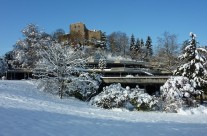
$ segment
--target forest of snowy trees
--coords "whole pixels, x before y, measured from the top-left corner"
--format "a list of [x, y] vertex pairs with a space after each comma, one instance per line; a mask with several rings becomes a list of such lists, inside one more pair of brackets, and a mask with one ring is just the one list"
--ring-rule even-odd
[[[104, 108], [125, 108], [131, 110], [159, 110], [171, 112], [176, 112], [179, 108], [186, 107], [193, 107], [198, 106], [197, 98], [200, 97], [200, 104], [203, 104], [203, 94], [206, 93], [207, 76], [206, 65], [206, 52], [205, 48], [198, 47], [195, 34], [190, 33], [190, 40], [184, 42], [181, 49], [179, 51], [176, 35], [166, 32], [160, 37], [158, 39], [156, 49], [152, 43], [154, 43], [149, 35], [144, 42], [144, 38], [137, 38], [132, 34], [130, 38], [124, 32], [114, 32], [108, 35], [103, 33], [101, 41], [93, 41], [97, 44], [95, 48], [80, 45], [74, 46], [77, 48], [70, 47], [70, 42], [66, 43], [59, 41], [58, 37], [65, 33], [60, 28], [52, 34], [45, 33], [37, 26], [33, 24], [29, 24], [22, 31], [24, 38], [18, 41], [15, 45], [13, 50], [5, 54], [5, 56], [0, 59], [0, 75], [3, 76], [5, 71], [9, 69], [22, 68], [31, 69], [40, 89], [53, 94], [61, 96], [59, 98], [68, 97], [75, 97], [84, 101], [89, 101], [92, 105]], [[124, 88], [119, 84], [111, 84], [113, 85], [103, 87], [101, 93], [99, 88], [101, 83], [101, 75], [94, 72], [90, 73], [84, 71], [88, 58], [99, 56], [99, 68], [104, 70], [106, 56], [110, 54], [114, 57], [120, 57], [138, 61], [153, 62], [162, 62], [162, 67], [168, 71], [172, 72], [174, 76], [168, 80], [161, 88], [161, 96], [151, 96], [138, 87], [134, 88], [128, 87]]]

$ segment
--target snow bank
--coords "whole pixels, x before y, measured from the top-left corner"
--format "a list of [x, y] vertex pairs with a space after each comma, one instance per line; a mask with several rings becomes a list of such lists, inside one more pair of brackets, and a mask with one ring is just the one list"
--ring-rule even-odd
[[38, 90], [32, 82], [25, 81], [15, 81], [1, 80], [0, 83], [0, 136], [56, 136], [60, 135], [65, 136], [93, 136], [91, 135], [100, 136], [129, 136], [142, 135], [146, 136], [163, 135], [173, 136], [178, 135], [186, 136], [193, 135], [206, 135], [207, 121], [206, 112], [186, 115], [171, 113], [149, 112], [130, 112], [126, 110], [115, 109], [113, 110], [106, 110], [94, 107], [84, 102], [74, 99], [60, 99], [56, 96], [51, 95]]
[[185, 109], [181, 108], [178, 110], [178, 114], [185, 115], [191, 115], [195, 114], [198, 115], [207, 114], [207, 107], [200, 105], [199, 107], [187, 109], [183, 110]]

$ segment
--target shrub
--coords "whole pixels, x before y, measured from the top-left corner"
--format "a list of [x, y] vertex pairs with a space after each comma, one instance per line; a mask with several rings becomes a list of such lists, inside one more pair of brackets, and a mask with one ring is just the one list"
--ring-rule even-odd
[[84, 101], [88, 101], [98, 90], [100, 83], [101, 83], [100, 76], [101, 75], [97, 74], [91, 73], [93, 74], [87, 73], [82, 73], [76, 78], [72, 78], [72, 79], [68, 84], [67, 82], [66, 89], [66, 93], [70, 96], [74, 96], [74, 97]]
[[131, 110], [135, 110], [133, 109], [140, 110], [151, 110], [154, 105], [156, 105], [156, 103], [157, 101], [153, 99], [153, 97], [148, 94], [143, 92], [143, 89], [141, 89], [137, 86], [136, 88], [130, 89], [129, 87], [125, 88], [121, 87], [121, 84], [112, 84], [112, 85], [104, 87], [102, 92], [98, 95], [92, 98], [90, 102], [91, 104], [95, 106], [100, 107], [107, 109], [118, 108], [125, 108]]
[[[165, 84], [162, 86], [161, 87], [161, 95], [163, 102], [163, 104], [162, 108], [164, 111], [171, 112], [177, 112], [178, 109], [186, 105], [186, 106], [195, 106], [196, 104], [194, 100], [193, 101], [193, 97], [201, 93], [200, 92], [200, 91], [195, 89], [194, 87], [195, 83], [194, 80], [190, 80], [186, 77], [178, 76], [180, 77], [173, 77], [167, 80]], [[183, 105], [184, 103], [185, 105]]]
[[[63, 78], [62, 88], [63, 90], [63, 96], [67, 96], [65, 97], [71, 96], [81, 100], [86, 101], [90, 99], [98, 90], [100, 83], [101, 83], [100, 76], [99, 74], [93, 74], [95, 73], [90, 74], [86, 72], [79, 74], [77, 78], [77, 76], [72, 76]], [[46, 92], [48, 92], [55, 95], [58, 95], [59, 93], [60, 86], [61, 84], [59, 83], [57, 78], [42, 78], [38, 80], [37, 79], [37, 84], [38, 88]]]

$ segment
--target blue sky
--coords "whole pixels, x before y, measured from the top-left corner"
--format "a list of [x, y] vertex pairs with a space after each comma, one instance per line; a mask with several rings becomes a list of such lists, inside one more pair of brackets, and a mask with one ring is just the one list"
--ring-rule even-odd
[[148, 35], [152, 37], [153, 45], [156, 45], [157, 37], [159, 37], [166, 31], [177, 35], [180, 43], [189, 38], [189, 32], [193, 32], [197, 34], [197, 40], [202, 45], [207, 45], [207, 0], [0, 0], [0, 56], [13, 49], [13, 46], [18, 39], [23, 39], [21, 30], [30, 23], [38, 24], [40, 28], [44, 28], [47, 33], [51, 33], [60, 28], [64, 29], [68, 34], [69, 30], [69, 24], [77, 22], [81, 22], [85, 23], [88, 29], [96, 29], [104, 31], [108, 34], [115, 31], [125, 32], [129, 37], [133, 33], [137, 37], [142, 38], [145, 40]]

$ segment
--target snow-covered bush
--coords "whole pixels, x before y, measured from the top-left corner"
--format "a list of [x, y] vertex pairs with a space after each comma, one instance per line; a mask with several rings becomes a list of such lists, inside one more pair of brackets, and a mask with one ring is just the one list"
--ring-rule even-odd
[[[64, 79], [62, 83], [59, 83], [59, 82], [58, 78], [51, 77], [43, 78], [37, 80], [37, 85], [38, 89], [56, 95], [68, 97], [74, 97], [81, 100], [86, 101], [90, 100], [90, 98], [96, 94], [99, 88], [99, 86], [101, 82], [100, 76], [98, 74], [82, 73], [77, 77], [75, 76], [71, 76]], [[60, 88], [63, 91], [61, 92], [60, 93]], [[60, 94], [61, 93], [63, 94]]]
[[132, 89], [128, 88], [130, 87], [125, 88], [121, 87], [121, 84], [112, 84], [112, 85], [104, 87], [102, 92], [98, 95], [92, 98], [90, 102], [93, 105], [104, 108], [108, 109], [115, 108], [125, 108], [130, 110], [134, 109], [141, 110], [150, 110], [155, 104], [156, 106], [156, 102], [153, 98], [153, 97], [146, 93], [143, 93], [143, 90], [137, 87]]
[[163, 100], [163, 107], [162, 107], [164, 111], [171, 112], [177, 112], [177, 110], [183, 106], [184, 102], [185, 99], [186, 105], [191, 106], [195, 106], [195, 101], [191, 98], [200, 94], [200, 90], [196, 90], [195, 88], [195, 84], [196, 84], [194, 80], [190, 80], [186, 77], [178, 76], [176, 77], [172, 77], [166, 81], [166, 83], [160, 88], [161, 92], [161, 96]]
[[93, 74], [87, 73], [82, 73], [78, 76], [80, 77], [75, 77], [71, 79], [71, 82], [67, 83], [66, 88], [66, 92], [64, 92], [70, 96], [73, 96], [81, 100], [87, 101], [88, 100], [95, 94], [97, 93], [99, 86], [101, 82], [100, 76], [99, 74], [91, 73]]
[[[99, 88], [99, 86], [101, 82], [100, 76], [99, 74], [91, 73], [93, 74], [87, 73], [82, 73], [78, 76], [72, 76], [62, 79], [62, 82], [60, 83], [58, 78], [50, 77], [44, 77], [37, 80], [37, 87], [41, 90], [52, 94], [61, 96], [61, 95], [66, 97], [71, 96], [77, 98], [81, 100], [86, 101], [90, 100], [90, 98], [96, 94]], [[60, 93], [60, 89], [62, 90]], [[61, 93], [63, 94], [60, 94]]]

